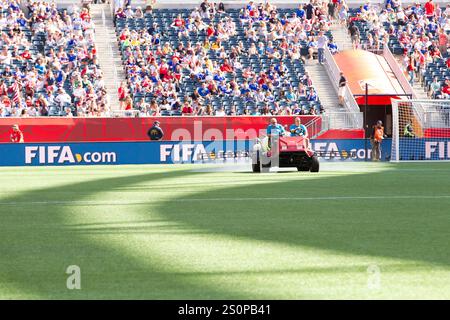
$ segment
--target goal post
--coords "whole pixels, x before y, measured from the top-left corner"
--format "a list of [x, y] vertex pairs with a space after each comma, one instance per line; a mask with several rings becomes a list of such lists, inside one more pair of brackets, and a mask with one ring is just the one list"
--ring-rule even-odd
[[392, 140], [391, 161], [397, 162], [402, 161], [437, 161], [450, 160], [450, 100], [406, 100], [392, 99]]

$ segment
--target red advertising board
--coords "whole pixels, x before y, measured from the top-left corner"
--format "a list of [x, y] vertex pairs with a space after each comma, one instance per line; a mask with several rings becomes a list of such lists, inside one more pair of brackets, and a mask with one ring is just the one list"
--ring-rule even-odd
[[[0, 142], [9, 142], [12, 124], [18, 124], [24, 135], [25, 142], [101, 142], [124, 141], [144, 141], [149, 140], [147, 132], [155, 120], [159, 120], [165, 133], [164, 140], [188, 140], [243, 139], [252, 139], [264, 132], [271, 116], [238, 116], [236, 117], [157, 117], [135, 118], [6, 118], [0, 119]], [[301, 116], [301, 122], [308, 126], [310, 136], [314, 135], [320, 131], [321, 118], [317, 116]], [[294, 122], [294, 116], [276, 116], [278, 122], [288, 126]], [[309, 126], [310, 122], [315, 124]]]

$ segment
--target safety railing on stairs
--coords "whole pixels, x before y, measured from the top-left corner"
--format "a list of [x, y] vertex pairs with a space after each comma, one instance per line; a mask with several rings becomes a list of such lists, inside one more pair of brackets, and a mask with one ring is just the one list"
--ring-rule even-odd
[[[344, 92], [344, 103], [348, 113], [356, 116], [349, 117], [352, 119], [354, 128], [359, 128], [363, 126], [363, 122], [359, 120], [362, 119], [362, 114], [356, 101], [348, 85], [346, 85]], [[324, 60], [324, 65], [328, 75], [332, 83], [332, 86], [337, 94], [339, 90], [338, 85], [341, 71], [335, 61], [329, 49], [325, 47]], [[338, 101], [335, 102], [338, 103]], [[361, 115], [356, 114], [361, 114]]]
[[110, 113], [112, 117], [139, 117], [140, 113], [139, 110], [111, 110]]
[[408, 94], [412, 96], [412, 99], [417, 99], [415, 92], [405, 75], [394, 56], [387, 45], [385, 46], [384, 46], [382, 54], [394, 74], [399, 82], [405, 94]]
[[342, 129], [363, 128], [363, 112], [331, 112], [329, 113], [324, 113], [322, 116], [322, 132], [330, 129]]
[[323, 132], [322, 125], [322, 117], [314, 117], [314, 118], [306, 123], [305, 124], [305, 125], [310, 136], [310, 138], [314, 138], [318, 136], [319, 134]]

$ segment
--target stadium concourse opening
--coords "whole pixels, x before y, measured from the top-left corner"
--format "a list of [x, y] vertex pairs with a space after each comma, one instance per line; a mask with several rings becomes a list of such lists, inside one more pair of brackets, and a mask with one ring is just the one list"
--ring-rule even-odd
[[348, 50], [337, 53], [334, 57], [337, 64], [346, 77], [350, 89], [362, 112], [365, 112], [364, 120], [364, 125], [366, 132], [366, 136], [370, 135], [371, 125], [375, 123], [379, 120], [382, 120], [385, 126], [385, 132], [388, 136], [392, 136], [392, 112], [391, 99], [411, 98], [400, 82], [396, 75], [384, 57], [369, 51], [363, 50]]

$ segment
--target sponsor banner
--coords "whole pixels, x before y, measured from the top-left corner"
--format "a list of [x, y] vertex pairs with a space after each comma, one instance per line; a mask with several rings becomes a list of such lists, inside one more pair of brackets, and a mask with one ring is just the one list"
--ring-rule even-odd
[[[18, 123], [24, 135], [24, 142], [29, 143], [97, 142], [146, 141], [150, 140], [146, 134], [156, 120], [160, 121], [164, 134], [163, 140], [172, 141], [198, 141], [221, 140], [237, 140], [253, 139], [265, 133], [271, 116], [253, 116], [219, 117], [156, 117], [134, 118], [12, 118], [0, 118], [0, 142], [10, 142], [11, 126]], [[309, 135], [313, 136], [321, 131], [321, 116], [300, 116], [301, 122], [308, 127]], [[288, 126], [294, 123], [295, 116], [277, 116], [276, 118], [280, 124]]]
[[448, 138], [444, 139], [428, 138], [415, 139], [407, 138], [401, 138], [399, 141], [399, 154], [400, 160], [407, 160], [450, 160], [450, 141]]
[[[40, 166], [91, 165], [140, 164], [206, 163], [245, 160], [250, 160], [250, 151], [253, 145], [253, 140], [216, 140], [214, 141], [188, 142], [169, 141], [147, 142], [82, 143], [52, 144], [27, 143], [23, 144], [0, 144], [0, 166]], [[318, 153], [322, 160], [345, 161], [362, 161], [366, 159], [365, 140], [311, 140], [312, 148]], [[382, 148], [383, 160], [390, 160], [391, 139], [383, 141]], [[370, 143], [367, 142], [368, 151], [367, 155], [370, 160]]]
[[[372, 147], [369, 139], [344, 139], [342, 140], [328, 139], [326, 140], [312, 140], [312, 148], [323, 160], [344, 160], [365, 161], [366, 159], [371, 160]], [[381, 145], [381, 161], [390, 161], [392, 141], [391, 139], [384, 139]]]
[[248, 140], [228, 141], [220, 141], [186, 142], [126, 142], [104, 143], [79, 143], [57, 144], [0, 144], [0, 151], [2, 155], [0, 159], [0, 166], [38, 166], [55, 165], [59, 166], [70, 165], [97, 165], [120, 164], [163, 164], [203, 162], [218, 159], [247, 158], [252, 143]]

